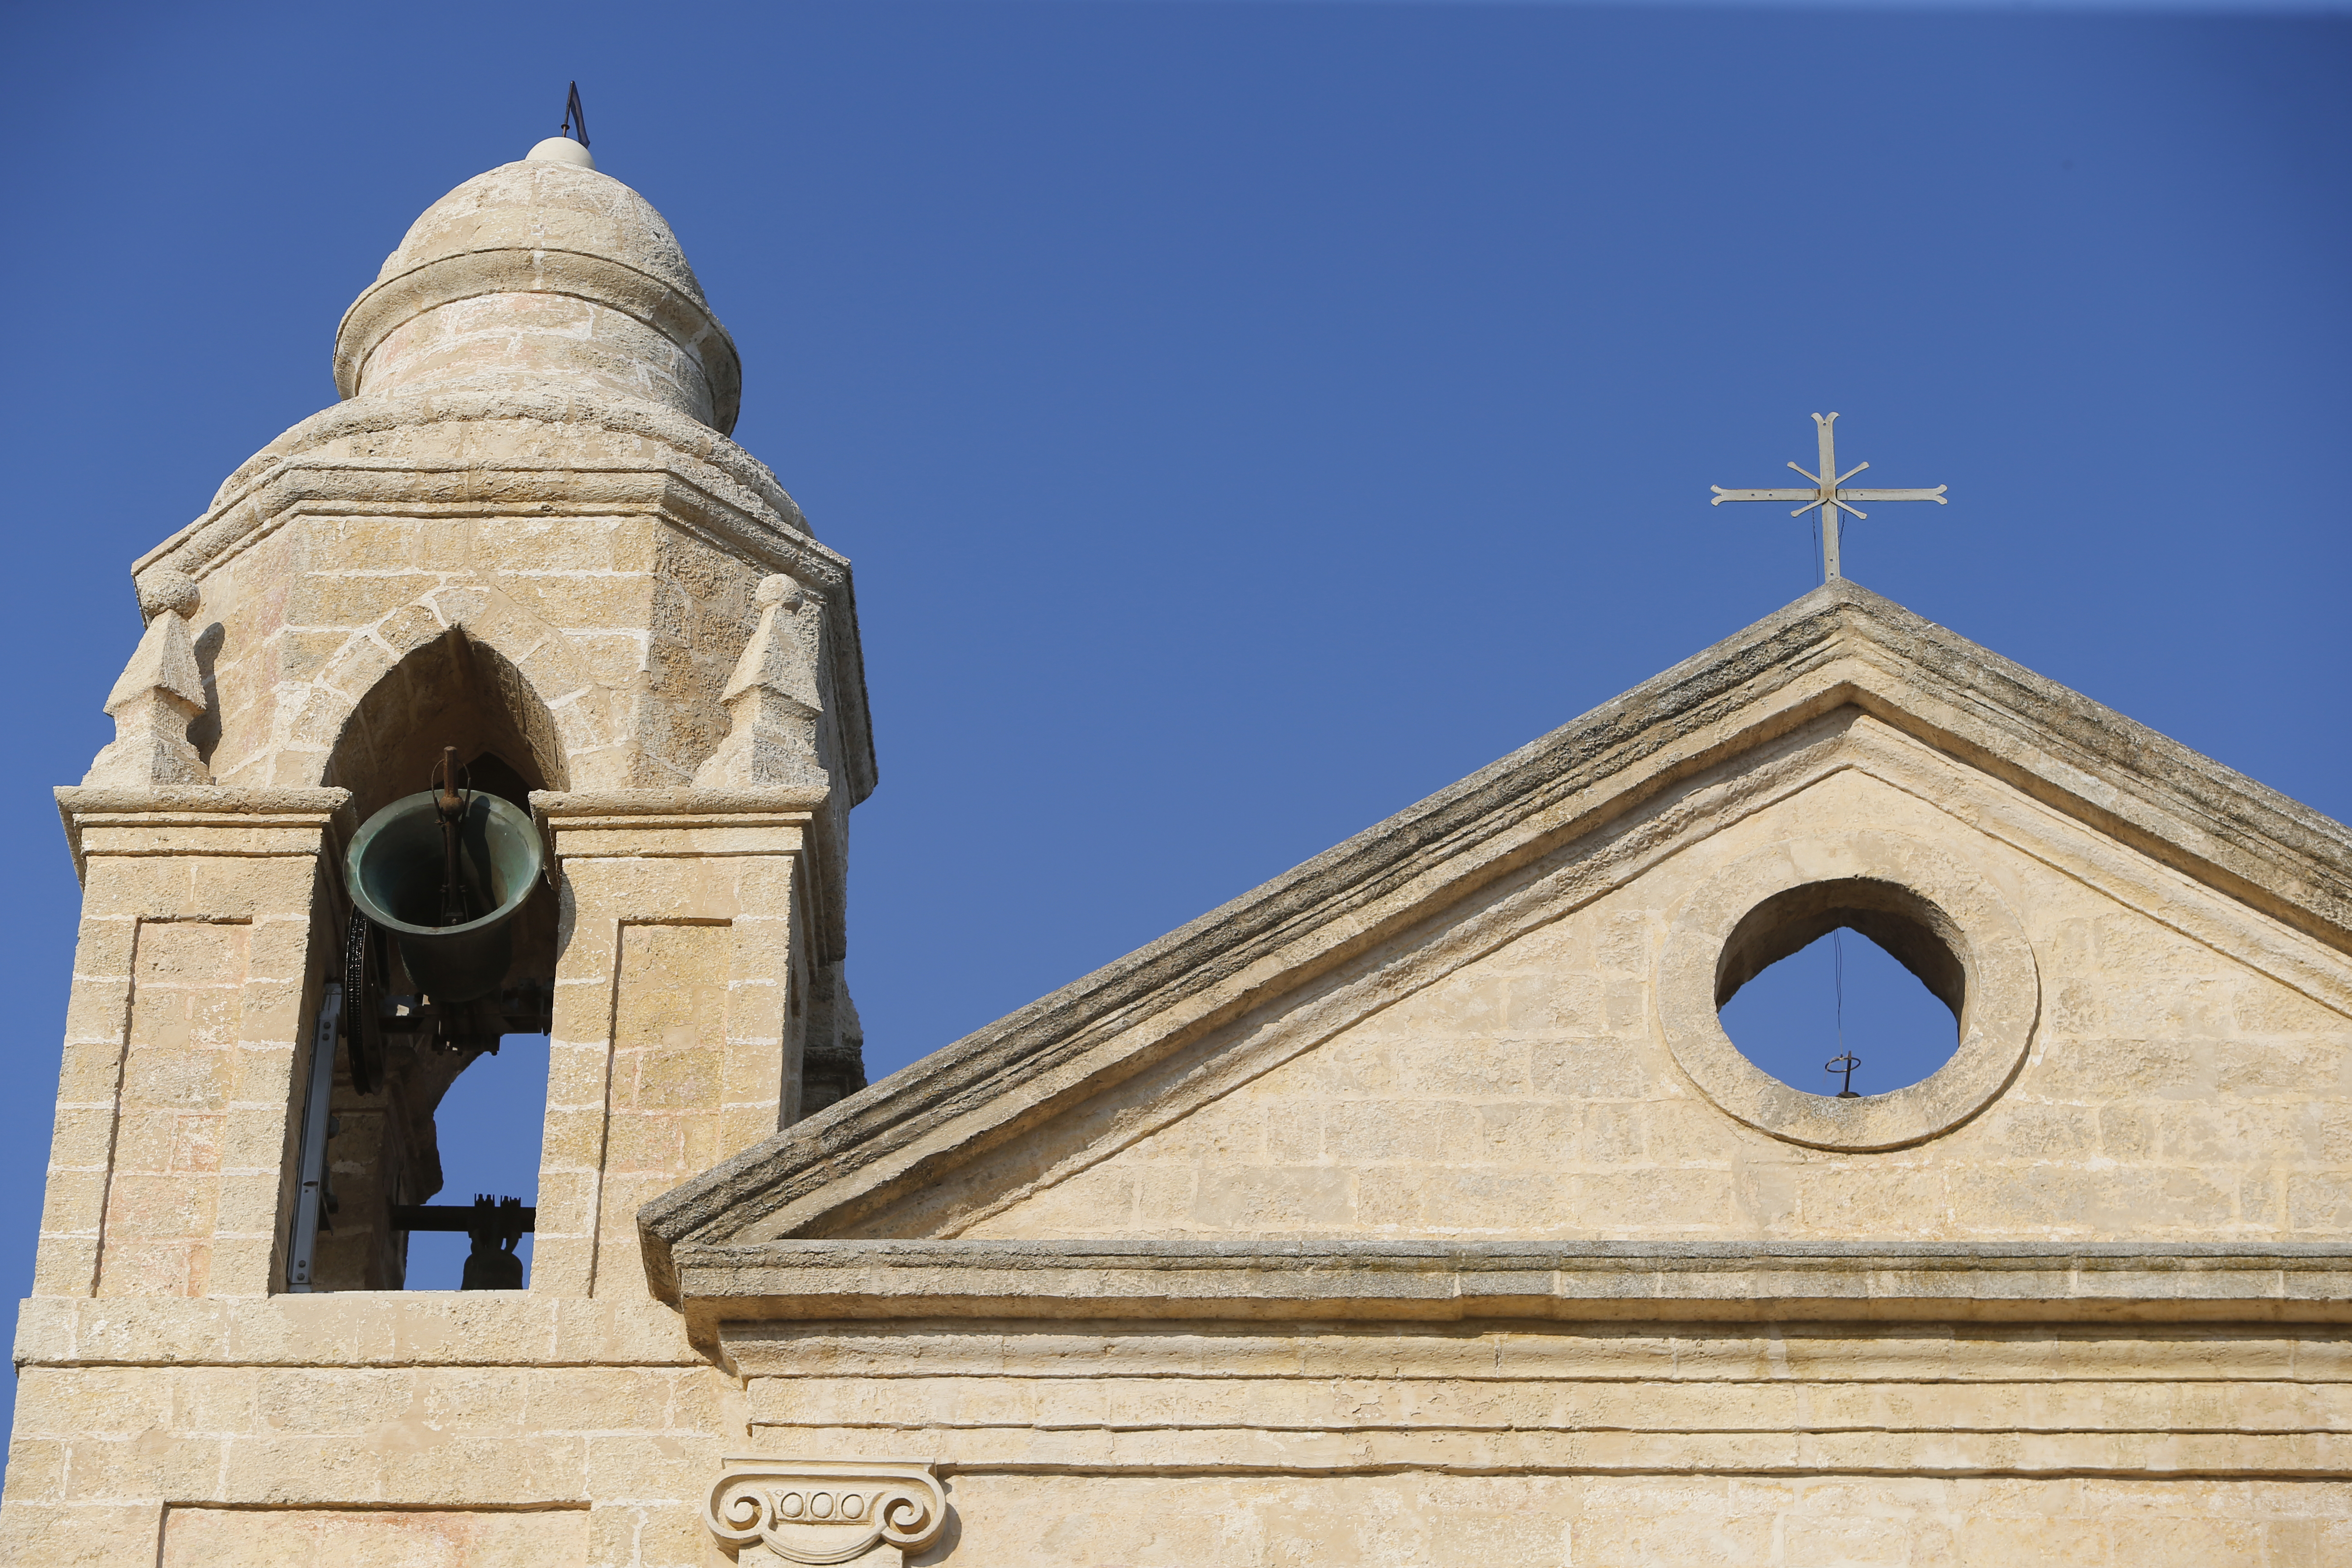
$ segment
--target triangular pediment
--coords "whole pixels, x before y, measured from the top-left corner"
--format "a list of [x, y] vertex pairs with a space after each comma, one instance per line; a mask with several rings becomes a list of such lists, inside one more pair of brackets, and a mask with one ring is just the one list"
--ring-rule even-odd
[[[761, 1143], [641, 1212], [649, 1276], [664, 1296], [680, 1295], [679, 1258], [807, 1241], [1095, 1240], [1123, 1235], [1203, 1244], [1270, 1240], [2006, 1235], [1998, 1193], [1972, 1231], [1970, 1173], [1837, 1177], [1872, 1154], [1938, 1140], [2158, 1136], [2158, 1100], [2193, 1080], [2238, 1091], [2165, 1055], [2256, 1036], [2296, 1094], [2331, 1083], [2352, 1054], [2352, 835], [2334, 822], [1849, 583], [1833, 584], [1234, 901]], [[1903, 1100], [1825, 1120], [1710, 1058], [1709, 1028], [1732, 918], [1811, 879], [1912, 886], [1958, 913], [1976, 1055]], [[2295, 1227], [2231, 1194], [2227, 1210], [2084, 1187], [2074, 1229], [2019, 1234], [2112, 1239], [2171, 1214], [2170, 1239], [2284, 1240]], [[1608, 1088], [1643, 1059], [1642, 1150], [1612, 1154]], [[1253, 1176], [1308, 1107], [1338, 1131], [1290, 1161], [1284, 1180]], [[2100, 1072], [2176, 1074], [2137, 1110]], [[1864, 1194], [1910, 1192], [1942, 1222], [1897, 1221]], [[1454, 1156], [1465, 1143], [1508, 1145], [1510, 1168]], [[1465, 1098], [1448, 1074], [1525, 1087]]]

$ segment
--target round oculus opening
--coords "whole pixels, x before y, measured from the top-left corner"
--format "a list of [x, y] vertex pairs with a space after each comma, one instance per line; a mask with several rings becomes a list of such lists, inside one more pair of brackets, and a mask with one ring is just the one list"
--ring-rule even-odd
[[[1813, 1149], [1883, 1152], [1916, 1144], [1963, 1126], [2001, 1094], [2026, 1063], [2040, 1007], [2039, 973], [2024, 929], [1990, 878], [1937, 844], [1885, 828], [1851, 828], [1766, 842], [1715, 868], [1675, 907], [1657, 955], [1658, 1024], [1668, 1050], [1695, 1089], [1726, 1114], [1770, 1137]], [[1798, 1088], [1746, 1056], [1726, 1031], [1725, 1004], [1774, 964], [1839, 931], [1851, 953], [1859, 934], [1885, 951], [1958, 1021], [1958, 1047], [1940, 1068], [1904, 1088], [1877, 1088], [1858, 1071], [1853, 1098], [1838, 1098], [1820, 1068], [1836, 1048], [1832, 1015], [1829, 1049], [1797, 1061]], [[1873, 1048], [1849, 1028], [1847, 1043], [1866, 1058]]]
[[1953, 921], [1945, 912], [1907, 887], [1870, 878], [1848, 878], [1793, 887], [1763, 900], [1737, 923], [1717, 961], [1715, 992], [1719, 1021], [1733, 1045], [1752, 1065], [1779, 1082], [1807, 1095], [1846, 1098], [1886, 1094], [1923, 1081], [1952, 1060], [1965, 1031], [1969, 983]]

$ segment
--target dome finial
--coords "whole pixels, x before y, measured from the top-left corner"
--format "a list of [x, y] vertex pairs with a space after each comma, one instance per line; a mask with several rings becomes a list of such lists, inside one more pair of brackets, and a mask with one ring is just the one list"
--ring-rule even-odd
[[539, 142], [527, 154], [526, 161], [562, 163], [593, 170], [595, 166], [584, 125], [584, 111], [575, 79], [570, 86], [564, 118], [557, 135]]

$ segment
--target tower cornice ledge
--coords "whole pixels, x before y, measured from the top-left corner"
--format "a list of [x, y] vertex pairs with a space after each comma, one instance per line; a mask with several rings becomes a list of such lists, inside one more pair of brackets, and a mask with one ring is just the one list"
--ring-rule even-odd
[[404, 464], [332, 457], [303, 457], [276, 465], [242, 490], [135, 561], [134, 576], [142, 578], [159, 566], [179, 571], [198, 581], [305, 510], [342, 515], [393, 511], [406, 515], [537, 517], [552, 511], [661, 510], [756, 563], [784, 571], [824, 591], [846, 588], [850, 563], [804, 532], [785, 530], [697, 476], [666, 465], [560, 465], [541, 462]]
[[809, 916], [822, 958], [835, 963], [845, 952], [845, 868], [842, 840], [828, 824], [829, 789], [803, 787], [745, 787], [720, 789], [680, 787], [532, 793], [530, 805], [552, 853], [563, 858], [707, 858], [770, 855], [806, 856], [808, 888], [815, 901]]
[[547, 820], [593, 819], [609, 822], [645, 819], [677, 826], [772, 816], [800, 818], [824, 806], [831, 792], [821, 788], [789, 787], [756, 788], [724, 789], [662, 788], [533, 793], [532, 809]]
[[[53, 791], [78, 877], [85, 875], [88, 854], [97, 847], [89, 840], [95, 830], [128, 829], [137, 836], [165, 829], [164, 837], [142, 848], [138, 837], [111, 847], [115, 852], [164, 854], [202, 853], [187, 837], [189, 831], [208, 828], [299, 830], [283, 853], [317, 853], [319, 832], [329, 829], [341, 841], [358, 826], [350, 807], [351, 791], [336, 787], [300, 788], [194, 784], [147, 789], [80, 786], [58, 786]], [[267, 849], [245, 849], [238, 853], [268, 853]]]
[[[331, 406], [289, 428], [225, 479], [205, 511], [134, 563], [135, 573], [250, 503], [278, 471], [309, 456], [318, 465], [354, 464], [388, 472], [408, 468], [551, 470], [646, 467], [643, 443], [652, 443], [693, 465], [675, 470], [769, 530], [809, 537], [806, 518], [767, 465], [726, 437], [671, 409], [645, 401], [589, 397], [558, 388], [362, 396]], [[608, 451], [583, 450], [583, 442], [598, 434], [612, 437]]]

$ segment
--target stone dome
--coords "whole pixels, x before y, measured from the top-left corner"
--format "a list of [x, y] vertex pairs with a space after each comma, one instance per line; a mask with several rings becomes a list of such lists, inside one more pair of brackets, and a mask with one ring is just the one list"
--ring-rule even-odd
[[623, 183], [575, 163], [538, 156], [500, 166], [464, 183], [425, 211], [343, 319], [335, 342], [336, 384], [346, 398], [365, 395], [568, 387], [589, 397], [617, 397], [664, 405], [725, 433], [732, 428], [740, 405], [740, 363], [668, 225], [650, 204]]

